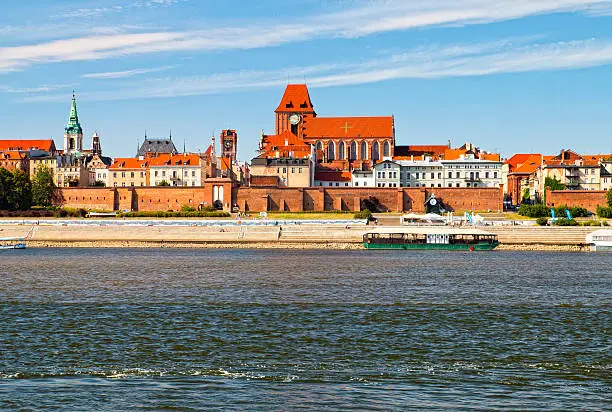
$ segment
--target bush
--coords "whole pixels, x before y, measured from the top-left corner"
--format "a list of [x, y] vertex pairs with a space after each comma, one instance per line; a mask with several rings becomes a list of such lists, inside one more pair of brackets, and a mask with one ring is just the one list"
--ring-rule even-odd
[[598, 217], [603, 218], [612, 218], [612, 207], [604, 207], [598, 206], [596, 212]]
[[193, 207], [188, 205], [183, 205], [181, 208], [181, 212], [194, 212], [197, 210]]
[[364, 219], [368, 220], [368, 221], [372, 219], [372, 213], [369, 209], [365, 209], [361, 211], [354, 214], [354, 219]]
[[563, 206], [559, 206], [554, 208], [555, 212], [557, 216], [565, 216], [566, 214], [566, 210], [569, 210], [572, 217], [572, 218], [579, 217], [587, 217], [589, 216], [589, 212], [585, 208], [581, 207], [571, 207], [571, 208], [564, 205]]
[[535, 218], [544, 217], [549, 217], [550, 213], [549, 209], [545, 205], [541, 204], [532, 205], [524, 204], [519, 205], [518, 213], [519, 215], [529, 217]]
[[539, 217], [538, 219], [537, 217], [536, 223], [541, 226], [546, 226], [548, 223], [548, 218], [546, 217]]
[[574, 219], [570, 220], [566, 218], [560, 218], [555, 221], [554, 224], [558, 226], [579, 226], [580, 224], [575, 220]]

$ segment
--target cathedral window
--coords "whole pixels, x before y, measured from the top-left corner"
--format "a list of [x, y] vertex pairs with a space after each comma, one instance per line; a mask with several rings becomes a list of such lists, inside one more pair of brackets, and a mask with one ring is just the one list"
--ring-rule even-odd
[[328, 146], [328, 161], [332, 161], [335, 160], [335, 146], [333, 142], [330, 142]]
[[361, 144], [361, 148], [360, 159], [365, 160], [369, 159], [368, 158], [368, 147], [366, 142], [362, 142]]
[[372, 153], [372, 160], [375, 162], [379, 160], [380, 160], [380, 144], [377, 142], [375, 142], [373, 146]]
[[357, 158], [357, 145], [355, 141], [351, 142], [349, 149], [349, 160], [356, 160]]
[[385, 141], [383, 145], [383, 156], [385, 157], [389, 157], [390, 155], [390, 146], [389, 142]]
[[343, 160], [345, 159], [345, 144], [344, 142], [340, 142], [338, 148], [338, 159]]

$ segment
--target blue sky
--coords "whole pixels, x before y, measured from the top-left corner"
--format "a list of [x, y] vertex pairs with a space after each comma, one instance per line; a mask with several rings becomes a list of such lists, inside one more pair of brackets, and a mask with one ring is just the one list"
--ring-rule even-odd
[[484, 149], [508, 155], [518, 152], [556, 153], [563, 147], [586, 153], [612, 153], [612, 0], [338, 0], [248, 1], [239, 0], [36, 0], [20, 1], [0, 0], [0, 138], [54, 138], [60, 147], [73, 89], [77, 92], [80, 118], [88, 147], [94, 130], [101, 134], [104, 153], [113, 156], [132, 156], [146, 129], [149, 137], [166, 137], [171, 132], [178, 146], [192, 150], [205, 149], [222, 128], [233, 128], [239, 131], [239, 159], [247, 160], [254, 156], [261, 131], [273, 132], [274, 112], [287, 82], [307, 82], [316, 111], [321, 116], [395, 115], [397, 144], [446, 143], [449, 138], [457, 146], [469, 140]]

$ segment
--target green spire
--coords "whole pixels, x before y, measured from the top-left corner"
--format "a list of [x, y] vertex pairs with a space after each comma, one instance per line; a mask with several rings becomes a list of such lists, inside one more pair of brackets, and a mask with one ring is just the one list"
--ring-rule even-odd
[[66, 133], [73, 134], [82, 134], [82, 129], [78, 119], [78, 116], [76, 102], [76, 98], [73, 90], [72, 103], [70, 113], [69, 120], [65, 129]]

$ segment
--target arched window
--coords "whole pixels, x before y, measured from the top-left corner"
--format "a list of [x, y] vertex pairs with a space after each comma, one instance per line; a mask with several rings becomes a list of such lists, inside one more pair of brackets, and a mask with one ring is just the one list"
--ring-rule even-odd
[[345, 144], [344, 142], [340, 142], [338, 146], [338, 159], [343, 160], [346, 158], [345, 153]]
[[375, 142], [373, 146], [372, 153], [372, 160], [375, 162], [379, 160], [380, 160], [380, 147], [379, 142]]
[[316, 144], [316, 150], [324, 151], [323, 150], [323, 145], [321, 141], [318, 141]]
[[383, 145], [383, 156], [386, 157], [390, 157], [390, 145], [388, 141], [385, 141]]
[[360, 158], [362, 160], [367, 160], [368, 158], [368, 147], [366, 142], [365, 141], [361, 143]]
[[327, 161], [329, 162], [335, 160], [335, 146], [334, 142], [330, 142], [328, 145], [327, 156]]
[[349, 147], [349, 160], [356, 160], [357, 158], [357, 145], [355, 141], [352, 141]]

